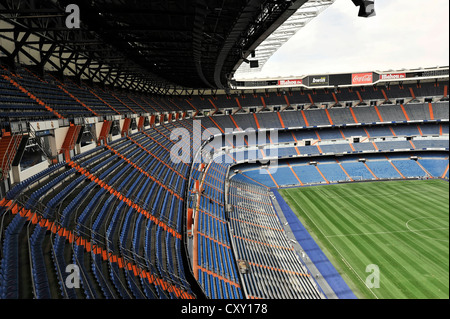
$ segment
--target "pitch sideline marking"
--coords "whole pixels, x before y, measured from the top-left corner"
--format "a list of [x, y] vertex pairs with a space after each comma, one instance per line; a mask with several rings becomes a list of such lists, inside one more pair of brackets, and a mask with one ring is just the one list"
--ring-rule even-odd
[[303, 212], [314, 225], [324, 237], [331, 245], [333, 248], [339, 255], [343, 261], [357, 277], [364, 285], [375, 297], [376, 299], [380, 299], [379, 298], [372, 290], [372, 289], [367, 286], [366, 283], [353, 268], [350, 264], [344, 257], [331, 241], [327, 238], [323, 232], [309, 216], [305, 211], [294, 198], [289, 195], [290, 198], [294, 200], [294, 201]]

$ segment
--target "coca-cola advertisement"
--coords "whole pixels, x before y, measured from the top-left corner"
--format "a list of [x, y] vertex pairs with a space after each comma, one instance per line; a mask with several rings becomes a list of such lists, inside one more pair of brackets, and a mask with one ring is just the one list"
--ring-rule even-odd
[[300, 79], [296, 79], [292, 80], [282, 80], [278, 81], [278, 85], [281, 86], [285, 86], [302, 85], [303, 83], [304, 82]]
[[353, 74], [352, 77], [352, 83], [353, 85], [372, 84], [373, 82], [373, 73], [360, 73], [356, 74]]
[[406, 73], [393, 73], [389, 74], [384, 74], [380, 75], [380, 80], [394, 80], [405, 79], [406, 77]]

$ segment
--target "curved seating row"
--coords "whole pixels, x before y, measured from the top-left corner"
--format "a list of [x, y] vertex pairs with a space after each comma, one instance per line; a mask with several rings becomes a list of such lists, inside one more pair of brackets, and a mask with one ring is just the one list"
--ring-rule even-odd
[[[2, 298], [19, 298], [32, 296], [38, 298], [188, 298], [193, 296], [185, 275], [181, 257], [182, 251], [181, 241], [183, 198], [176, 194], [182, 194], [187, 184], [185, 176], [190, 165], [182, 162], [172, 165], [169, 151], [174, 142], [166, 138], [168, 129], [160, 126], [159, 130], [140, 132], [73, 158], [72, 162], [59, 164], [15, 186], [7, 195], [2, 204], [12, 201], [16, 206], [28, 211], [33, 215], [15, 214], [11, 209], [2, 226], [4, 230], [2, 250], [0, 292]], [[78, 265], [82, 292], [66, 286], [67, 273], [65, 268], [70, 265]], [[23, 265], [19, 261], [27, 258], [29, 253], [31, 264]], [[22, 249], [29, 245], [30, 250]]]

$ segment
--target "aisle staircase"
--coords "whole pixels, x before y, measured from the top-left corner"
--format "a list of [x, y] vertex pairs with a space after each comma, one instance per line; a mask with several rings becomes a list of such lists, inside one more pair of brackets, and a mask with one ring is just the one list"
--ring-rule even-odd
[[20, 144], [22, 139], [22, 135], [16, 134], [12, 135], [9, 133], [4, 133], [0, 140], [0, 180], [7, 178], [9, 170], [11, 169], [11, 164], [15, 157]]
[[74, 149], [75, 145], [81, 131], [82, 126], [76, 125], [71, 124], [68, 131], [66, 135], [66, 137], [60, 151], [61, 154], [65, 154], [64, 155], [67, 161], [70, 159], [70, 151]]

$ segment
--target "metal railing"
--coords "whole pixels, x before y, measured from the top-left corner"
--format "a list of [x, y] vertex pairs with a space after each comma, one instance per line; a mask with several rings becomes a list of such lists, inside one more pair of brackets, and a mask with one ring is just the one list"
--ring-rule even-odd
[[22, 139], [17, 137], [22, 136], [19, 134], [13, 134], [12, 137], [4, 154], [2, 160], [0, 167], [0, 179], [2, 180], [8, 177], [8, 173], [11, 168], [12, 161], [13, 161], [16, 154], [16, 150], [17, 150], [22, 140]]
[[45, 145], [43, 145], [42, 141], [40, 136], [38, 136], [35, 129], [30, 125], [28, 125], [28, 132], [31, 140], [32, 139], [35, 141], [36, 145], [41, 151], [47, 159], [51, 161], [53, 157], [51, 153], [47, 151]]

